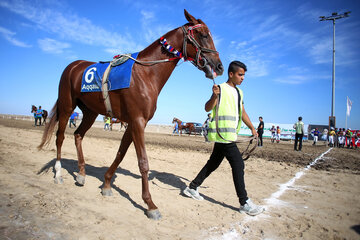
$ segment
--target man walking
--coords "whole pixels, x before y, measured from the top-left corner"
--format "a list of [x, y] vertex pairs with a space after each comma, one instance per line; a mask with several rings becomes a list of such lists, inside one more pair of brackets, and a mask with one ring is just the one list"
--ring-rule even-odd
[[[250, 120], [243, 106], [243, 92], [237, 86], [243, 82], [245, 73], [247, 69], [245, 64], [238, 61], [234, 61], [230, 63], [228, 70], [228, 81], [219, 85], [214, 85], [212, 89], [212, 95], [205, 105], [205, 110], [208, 112], [212, 110], [211, 116], [212, 120], [209, 125], [208, 136], [209, 141], [215, 142], [212, 153], [208, 161], [195, 178], [183, 192], [187, 196], [197, 200], [203, 200], [197, 189], [210, 174], [217, 169], [225, 157], [229, 161], [232, 171], [233, 180], [240, 205], [239, 211], [253, 216], [263, 212], [264, 208], [256, 205], [248, 198], [244, 178], [244, 162], [235, 141], [237, 140], [237, 135], [240, 129], [242, 120], [250, 129], [253, 135], [257, 134], [255, 129]], [[216, 128], [216, 121], [218, 124], [219, 135]], [[216, 104], [219, 104], [217, 109]]]

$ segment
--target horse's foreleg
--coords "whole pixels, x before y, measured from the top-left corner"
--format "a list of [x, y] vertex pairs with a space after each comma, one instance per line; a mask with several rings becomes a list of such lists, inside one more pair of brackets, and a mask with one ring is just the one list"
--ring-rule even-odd
[[112, 195], [111, 186], [111, 180], [117, 168], [123, 159], [132, 141], [132, 137], [131, 134], [130, 129], [126, 130], [122, 138], [120, 146], [115, 159], [114, 161], [105, 174], [104, 179], [104, 185], [102, 189], [102, 195], [106, 196], [110, 196]]
[[156, 205], [153, 203], [149, 189], [148, 178], [149, 167], [147, 154], [146, 153], [144, 135], [144, 131], [146, 123], [143, 119], [137, 119], [132, 126], [132, 135], [137, 155], [139, 168], [142, 178], [142, 197], [144, 201], [148, 207], [147, 214], [148, 218], [156, 220], [160, 219], [161, 215]]

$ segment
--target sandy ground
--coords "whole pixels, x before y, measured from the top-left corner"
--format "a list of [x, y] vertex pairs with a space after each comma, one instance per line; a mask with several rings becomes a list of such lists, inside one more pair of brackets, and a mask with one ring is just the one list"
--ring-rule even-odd
[[[53, 170], [56, 154], [54, 139], [49, 147], [41, 151], [36, 150], [41, 138], [43, 127], [33, 127], [31, 121], [0, 119], [0, 239], [202, 239], [360, 239], [360, 150], [342, 149], [331, 149], [321, 144], [315, 147], [306, 142], [302, 152], [295, 152], [291, 143], [287, 142], [276, 144], [265, 141], [263, 148], [258, 148], [252, 157], [245, 164], [247, 191], [254, 202], [265, 206], [266, 210], [262, 215], [251, 217], [237, 211], [239, 206], [232, 180], [230, 167], [225, 159], [220, 166], [204, 183], [200, 190], [205, 201], [196, 201], [182, 195], [181, 191], [195, 176], [208, 159], [212, 146], [200, 136], [172, 136], [160, 127], [147, 127], [146, 141], [151, 171], [149, 175], [152, 198], [163, 215], [160, 221], [149, 220], [145, 214], [146, 207], [141, 198], [141, 181], [134, 146], [130, 146], [128, 153], [118, 169], [112, 185], [114, 196], [105, 198], [100, 193], [104, 174], [114, 159], [123, 131], [106, 132], [96, 127], [91, 128], [83, 142], [87, 174], [85, 186], [79, 186], [74, 182], [77, 171], [77, 157], [72, 133], [75, 129], [68, 129], [62, 152], [62, 161], [64, 184], [60, 185], [55, 184]], [[315, 166], [305, 168], [316, 159]], [[325, 151], [329, 151], [320, 158]]]

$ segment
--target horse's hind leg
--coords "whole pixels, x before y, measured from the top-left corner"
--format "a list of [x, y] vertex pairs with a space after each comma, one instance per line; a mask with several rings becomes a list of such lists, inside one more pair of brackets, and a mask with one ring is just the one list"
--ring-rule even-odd
[[85, 184], [85, 178], [86, 174], [85, 169], [85, 162], [83, 153], [82, 148], [82, 141], [85, 134], [91, 126], [92, 126], [98, 115], [97, 113], [93, 112], [86, 107], [81, 105], [80, 109], [82, 110], [83, 114], [83, 118], [81, 123], [74, 133], [75, 144], [77, 151], [78, 161], [78, 165], [79, 171], [76, 180], [78, 184], [83, 185]]
[[70, 115], [68, 116], [65, 114], [60, 114], [59, 117], [58, 129], [56, 135], [56, 141], [57, 153], [57, 157], [55, 167], [55, 177], [54, 182], [58, 184], [62, 184], [63, 183], [63, 179], [61, 173], [61, 161], [60, 163], [61, 157], [61, 149], [63, 141], [65, 137], [64, 135], [65, 129], [67, 125], [67, 119], [68, 119]]

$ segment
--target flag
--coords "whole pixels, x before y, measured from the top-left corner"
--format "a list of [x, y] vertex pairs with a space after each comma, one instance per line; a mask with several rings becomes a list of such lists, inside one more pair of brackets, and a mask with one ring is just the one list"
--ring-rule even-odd
[[350, 99], [349, 98], [348, 96], [347, 99], [347, 116], [350, 116], [351, 106], [352, 108], [352, 103]]

